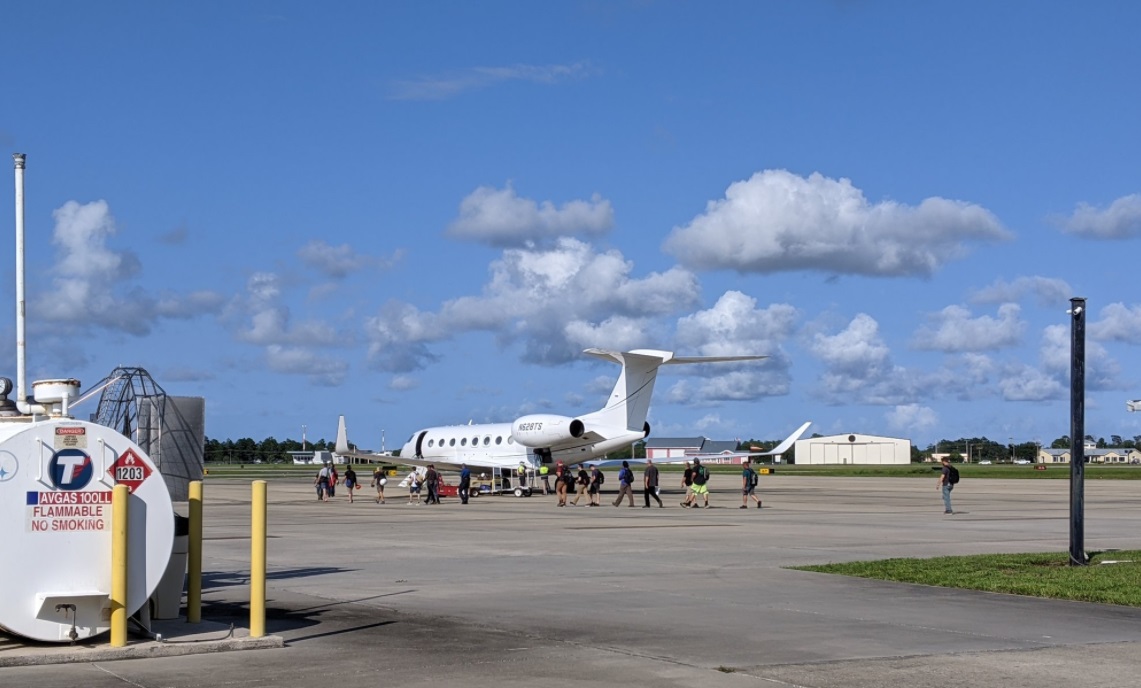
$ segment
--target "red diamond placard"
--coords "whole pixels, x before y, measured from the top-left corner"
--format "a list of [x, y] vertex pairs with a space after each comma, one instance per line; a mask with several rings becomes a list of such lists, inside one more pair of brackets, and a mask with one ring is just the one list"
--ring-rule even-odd
[[108, 472], [117, 484], [125, 484], [132, 493], [154, 472], [150, 466], [132, 449], [128, 449], [111, 465]]

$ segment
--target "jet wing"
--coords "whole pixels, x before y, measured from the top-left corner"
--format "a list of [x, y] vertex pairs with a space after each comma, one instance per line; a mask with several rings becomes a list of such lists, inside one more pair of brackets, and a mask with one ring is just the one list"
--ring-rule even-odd
[[[708, 459], [743, 458], [772, 456], [785, 453], [804, 433], [811, 424], [811, 420], [801, 426], [772, 450], [765, 452], [743, 452], [700, 454], [692, 454], [681, 457], [666, 459], [655, 459], [655, 464], [678, 464], [691, 461], [696, 458], [704, 460]], [[624, 461], [634, 464], [645, 464], [646, 458], [639, 459], [628, 459], [584, 461], [587, 465], [604, 467], [619, 465]]]
[[811, 424], [811, 421], [805, 423], [784, 440], [775, 448], [766, 452], [740, 452], [713, 454], [696, 454], [685, 457], [683, 460], [692, 460], [694, 457], [700, 459], [750, 457], [761, 457], [777, 455], [785, 453], [804, 433]]

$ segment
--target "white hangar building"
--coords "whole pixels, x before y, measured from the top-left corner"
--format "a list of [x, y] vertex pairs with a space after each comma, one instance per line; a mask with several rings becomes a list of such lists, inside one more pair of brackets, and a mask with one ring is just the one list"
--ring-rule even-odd
[[795, 444], [795, 461], [797, 465], [844, 464], [908, 464], [911, 460], [911, 442], [907, 439], [902, 439], [856, 434], [842, 434], [824, 437], [816, 437], [798, 440]]

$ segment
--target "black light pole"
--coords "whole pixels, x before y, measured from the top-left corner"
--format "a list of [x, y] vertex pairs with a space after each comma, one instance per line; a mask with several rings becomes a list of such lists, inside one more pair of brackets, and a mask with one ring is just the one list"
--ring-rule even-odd
[[1070, 427], [1071, 449], [1070, 502], [1070, 566], [1086, 566], [1088, 562], [1084, 548], [1084, 401], [1085, 363], [1085, 313], [1086, 299], [1072, 297], [1070, 313], [1072, 317], [1071, 356], [1071, 410]]

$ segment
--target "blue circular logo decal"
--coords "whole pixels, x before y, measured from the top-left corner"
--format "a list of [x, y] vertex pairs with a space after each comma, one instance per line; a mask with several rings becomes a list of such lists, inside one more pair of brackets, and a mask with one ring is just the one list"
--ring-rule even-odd
[[0, 483], [14, 478], [19, 469], [19, 464], [16, 458], [11, 452], [5, 451], [0, 451]]
[[80, 449], [72, 448], [67, 448], [58, 451], [53, 455], [49, 463], [49, 475], [53, 484], [57, 489], [71, 491], [80, 490], [88, 485], [93, 475], [93, 464], [89, 456]]

